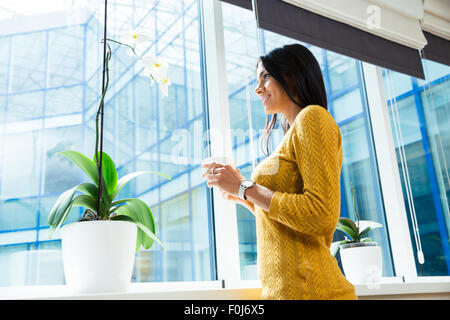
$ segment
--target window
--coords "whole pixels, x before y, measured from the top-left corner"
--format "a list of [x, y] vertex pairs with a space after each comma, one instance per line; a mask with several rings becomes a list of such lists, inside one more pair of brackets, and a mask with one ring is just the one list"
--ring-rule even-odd
[[[388, 98], [388, 105], [392, 130], [405, 203], [418, 276], [450, 276], [450, 255], [449, 234], [450, 230], [449, 209], [450, 184], [448, 167], [450, 163], [450, 105], [449, 101], [450, 83], [450, 67], [423, 59], [423, 64], [426, 77], [425, 81], [420, 80], [387, 70], [383, 70], [383, 76], [385, 88]], [[423, 261], [419, 260], [421, 250], [424, 257]]]
[[[64, 9], [73, 10], [69, 22], [60, 23], [62, 13], [41, 13], [20, 17], [30, 27], [27, 31], [13, 19], [2, 21], [9, 24], [8, 33], [0, 36], [0, 176], [0, 285], [63, 284], [64, 280], [58, 234], [49, 241], [47, 220], [48, 212], [61, 192], [82, 182], [84, 178], [79, 169], [57, 153], [66, 150], [76, 150], [88, 156], [93, 153], [95, 140], [95, 117], [101, 92], [102, 65], [103, 7], [94, 8], [89, 4], [87, 16], [76, 16], [76, 10], [70, 6]], [[169, 181], [156, 175], [138, 178], [121, 191], [120, 197], [138, 197], [148, 203], [154, 215], [158, 237], [165, 243], [165, 252], [156, 244], [149, 250], [137, 252], [133, 281], [181, 281], [214, 280], [215, 272], [211, 218], [212, 210], [207, 204], [207, 185], [199, 178], [204, 117], [202, 89], [205, 80], [201, 73], [202, 60], [200, 52], [199, 11], [198, 0], [150, 2], [124, 1], [108, 1], [108, 37], [115, 39], [122, 31], [138, 28], [154, 36], [145, 51], [164, 57], [170, 63], [169, 76], [172, 82], [167, 99], [161, 96], [156, 85], [152, 86], [142, 67], [128, 54], [127, 49], [111, 44], [113, 55], [110, 67], [110, 84], [105, 104], [104, 149], [114, 160], [120, 177], [131, 171], [152, 170], [164, 172], [173, 178]], [[191, 151], [182, 161], [172, 154], [176, 148]], [[174, 139], [173, 132], [192, 132], [191, 139]], [[66, 222], [76, 221], [83, 212], [77, 208]], [[46, 20], [55, 21], [50, 27]]]
[[[227, 93], [230, 120], [232, 153], [243, 175], [249, 179], [255, 166], [265, 158], [259, 143], [267, 118], [254, 91], [256, 64], [260, 55], [280, 46], [298, 41], [256, 28], [255, 18], [252, 12], [221, 1], [223, 21], [217, 22], [216, 12], [206, 11], [205, 7], [211, 9], [209, 0], [153, 1], [109, 0], [108, 5], [108, 38], [117, 38], [123, 30], [141, 29], [154, 37], [142, 52], [163, 56], [170, 63], [169, 76], [172, 83], [168, 97], [162, 97], [156, 85], [152, 86], [142, 66], [129, 55], [126, 48], [111, 44], [110, 84], [105, 104], [104, 149], [113, 159], [120, 177], [132, 171], [151, 170], [164, 172], [173, 178], [169, 181], [157, 175], [141, 177], [128, 184], [118, 197], [138, 197], [148, 203], [155, 218], [157, 235], [166, 246], [165, 252], [156, 244], [149, 250], [141, 250], [136, 254], [133, 282], [192, 281], [258, 279], [256, 261], [256, 229], [254, 216], [242, 206], [223, 207], [202, 179], [200, 164], [205, 155], [205, 135], [210, 119], [228, 110], [208, 105], [211, 96], [225, 102], [220, 95], [208, 95], [207, 87], [219, 87]], [[103, 7], [86, 3], [86, 8], [77, 8], [77, 1], [66, 2], [59, 7], [49, 6], [42, 0], [42, 6], [32, 15], [16, 6], [1, 16], [0, 47], [0, 190], [0, 286], [64, 284], [64, 277], [59, 233], [48, 239], [48, 213], [61, 192], [87, 179], [76, 166], [57, 153], [66, 150], [76, 150], [86, 155], [93, 154], [95, 135], [95, 118], [101, 92], [103, 48]], [[400, 175], [399, 194], [406, 211], [405, 225], [391, 225], [393, 209], [384, 192], [386, 169], [382, 165], [379, 144], [376, 138], [386, 125], [374, 126], [372, 102], [366, 98], [371, 88], [361, 61], [303, 43], [311, 50], [320, 64], [327, 92], [328, 109], [340, 128], [343, 141], [343, 161], [341, 177], [341, 216], [355, 218], [352, 198], [351, 185], [355, 187], [357, 209], [361, 219], [378, 221], [384, 226], [370, 235], [383, 249], [383, 277], [402, 276], [401, 270], [396, 270], [399, 254], [395, 227], [409, 229], [408, 242], [414, 250], [417, 276], [450, 276], [449, 170], [450, 160], [450, 68], [424, 59], [426, 82], [387, 70], [382, 70], [394, 146], [386, 152], [397, 155], [397, 162], [388, 160]], [[208, 58], [224, 59], [227, 78], [226, 85], [208, 74]], [[212, 28], [214, 36], [223, 32], [225, 53], [207, 39]], [[274, 150], [283, 137], [282, 129], [275, 126], [268, 149]], [[74, 209], [66, 223], [77, 221], [84, 209]], [[237, 212], [237, 241], [235, 241], [234, 218], [227, 212]], [[337, 230], [334, 241], [343, 239], [343, 234]], [[417, 257], [421, 250], [424, 256], [424, 263]], [[406, 264], [413, 265], [412, 256]]]

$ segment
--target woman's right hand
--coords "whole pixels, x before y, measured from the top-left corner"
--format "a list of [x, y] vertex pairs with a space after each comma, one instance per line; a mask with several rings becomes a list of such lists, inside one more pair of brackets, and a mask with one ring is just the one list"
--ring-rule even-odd
[[220, 190], [224, 199], [240, 204], [245, 207], [254, 214], [255, 214], [254, 208], [254, 204], [251, 202], [247, 200], [244, 200], [238, 197], [228, 193], [222, 190]]

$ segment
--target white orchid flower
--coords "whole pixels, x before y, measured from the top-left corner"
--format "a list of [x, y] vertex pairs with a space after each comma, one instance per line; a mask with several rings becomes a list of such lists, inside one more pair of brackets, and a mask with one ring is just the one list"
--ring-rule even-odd
[[171, 81], [167, 78], [162, 78], [164, 79], [160, 79], [159, 83], [158, 81], [159, 87], [160, 89], [163, 94], [164, 97], [167, 97], [168, 95], [168, 88], [171, 84]]
[[135, 48], [137, 44], [148, 41], [150, 41], [152, 38], [149, 34], [141, 31], [135, 30], [128, 30], [120, 34], [119, 41], [124, 44], [128, 45], [134, 48]]
[[156, 81], [160, 81], [162, 79], [167, 78], [168, 64], [166, 61], [159, 57], [156, 57], [151, 55], [147, 55], [142, 58], [142, 62], [145, 68], [152, 76]]
[[171, 82], [167, 76], [169, 64], [162, 58], [150, 55], [145, 55], [141, 60], [144, 67], [147, 72], [150, 73], [151, 78], [151, 82], [152, 86], [155, 81], [158, 82], [160, 89], [165, 97], [168, 95], [168, 88], [171, 84]]

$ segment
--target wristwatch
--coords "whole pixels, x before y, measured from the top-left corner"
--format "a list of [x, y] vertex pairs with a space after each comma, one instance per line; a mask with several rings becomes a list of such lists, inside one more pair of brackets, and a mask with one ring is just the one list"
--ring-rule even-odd
[[238, 194], [239, 198], [244, 199], [242, 200], [247, 200], [245, 196], [245, 192], [248, 188], [252, 187], [255, 183], [254, 181], [250, 180], [246, 180], [242, 181], [239, 188], [239, 192]]

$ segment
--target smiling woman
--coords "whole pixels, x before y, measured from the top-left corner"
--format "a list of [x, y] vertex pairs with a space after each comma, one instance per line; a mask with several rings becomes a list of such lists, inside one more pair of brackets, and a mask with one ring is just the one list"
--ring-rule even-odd
[[202, 176], [210, 187], [219, 188], [227, 199], [241, 204], [246, 201], [256, 220], [258, 260], [258, 275], [261, 281], [263, 299], [356, 299], [355, 288], [345, 279], [329, 249], [340, 212], [340, 175], [342, 163], [342, 141], [339, 128], [328, 111], [324, 82], [318, 62], [307, 48], [297, 43], [277, 48], [260, 58], [257, 69], [257, 87], [254, 92], [260, 96], [266, 113], [274, 119], [268, 126], [269, 118], [266, 123], [266, 135], [270, 135], [278, 113], [283, 115], [285, 134], [277, 149], [256, 167], [251, 176], [251, 181], [246, 180], [239, 171], [230, 166], [212, 162], [203, 165], [207, 170]]

